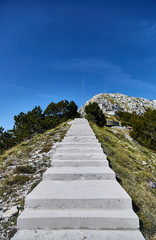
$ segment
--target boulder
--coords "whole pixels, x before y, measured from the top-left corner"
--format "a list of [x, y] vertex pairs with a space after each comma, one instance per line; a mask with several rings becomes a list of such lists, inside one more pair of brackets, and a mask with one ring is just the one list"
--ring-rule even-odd
[[19, 210], [18, 206], [13, 206], [12, 208], [8, 210], [4, 213], [3, 212], [2, 219], [8, 218], [8, 219], [18, 214]]

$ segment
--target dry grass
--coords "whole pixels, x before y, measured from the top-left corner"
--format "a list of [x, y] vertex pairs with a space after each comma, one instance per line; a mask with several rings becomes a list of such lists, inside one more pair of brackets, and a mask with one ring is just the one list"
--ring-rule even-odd
[[[51, 164], [51, 159], [47, 154], [48, 152], [56, 141], [61, 141], [69, 127], [66, 122], [60, 125], [54, 129], [49, 130], [42, 134], [37, 134], [31, 139], [23, 142], [5, 152], [3, 155], [0, 155], [0, 173], [1, 177], [0, 182], [0, 198], [3, 201], [0, 206], [9, 208], [13, 205], [20, 206], [20, 210], [22, 210], [24, 206], [24, 201], [26, 194], [32, 190], [42, 179], [42, 175]], [[15, 225], [17, 216], [16, 216], [13, 223], [13, 217], [8, 222], [2, 221], [0, 223], [0, 239], [6, 240], [10, 238], [16, 231], [16, 227], [11, 227]], [[2, 232], [2, 228], [4, 229]]]
[[102, 145], [105, 153], [106, 153], [109, 160], [112, 168], [116, 173], [118, 180], [119, 178], [120, 183], [132, 198], [134, 203], [134, 207], [141, 221], [141, 230], [145, 237], [149, 240], [155, 240], [156, 238], [156, 220], [156, 189], [154, 189], [150, 186], [150, 182], [156, 182], [156, 153], [153, 152], [145, 148], [134, 141], [130, 141], [128, 138], [128, 134], [127, 130], [121, 130], [117, 128], [116, 130], [106, 127], [102, 128], [97, 127], [95, 124], [91, 124], [92, 127], [95, 133]]
[[156, 234], [152, 236], [151, 240], [156, 240]]

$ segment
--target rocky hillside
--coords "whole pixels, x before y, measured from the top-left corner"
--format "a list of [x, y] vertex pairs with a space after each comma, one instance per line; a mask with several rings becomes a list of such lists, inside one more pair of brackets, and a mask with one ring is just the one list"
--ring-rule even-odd
[[[42, 134], [37, 134], [32, 138], [22, 142], [18, 145], [8, 150], [2, 155], [0, 155], [0, 240], [9, 240], [13, 236], [17, 229], [16, 220], [18, 216], [23, 209], [24, 205], [24, 200], [26, 196], [42, 179], [42, 175], [51, 164], [51, 156], [55, 151], [60, 142], [69, 128], [69, 125], [65, 122], [60, 125], [56, 128], [49, 130]], [[108, 157], [111, 166], [115, 172], [118, 180], [131, 197], [133, 200], [135, 210], [140, 218], [141, 220], [141, 229], [147, 240], [156, 240], [156, 223], [155, 219], [156, 211], [156, 160], [156, 153], [149, 150], [140, 145], [129, 136], [129, 130], [125, 128], [106, 128], [108, 127], [100, 128], [94, 124], [91, 125], [104, 150]]]
[[115, 171], [117, 179], [125, 190], [131, 197], [133, 201], [133, 207], [140, 219], [141, 223], [141, 230], [144, 235], [146, 240], [156, 240], [156, 173], [156, 152], [151, 151], [144, 147], [139, 144], [130, 137], [128, 129], [120, 127], [121, 128], [115, 127], [110, 128], [106, 127], [101, 128], [96, 125], [91, 123], [93, 129], [96, 136], [103, 147], [104, 151], [107, 155], [111, 168]]
[[24, 200], [26, 196], [42, 179], [42, 175], [51, 164], [51, 156], [55, 151], [56, 146], [57, 146], [64, 136], [69, 127], [69, 125], [65, 122], [55, 128], [50, 130], [49, 130], [42, 134], [37, 134], [32, 138], [23, 142], [8, 150], [2, 155], [0, 155], [0, 240], [9, 240], [13, 236], [17, 229], [16, 222], [17, 217], [23, 209], [24, 205]]
[[[121, 110], [124, 111], [129, 112], [131, 113], [135, 111], [137, 114], [142, 115], [148, 108], [152, 109], [156, 109], [156, 100], [152, 101], [147, 99], [141, 98], [131, 97], [123, 94], [117, 93], [102, 93], [92, 97], [89, 101], [87, 101], [85, 105], [87, 105], [91, 102], [97, 102], [99, 106], [103, 111], [103, 112], [111, 115], [115, 115], [117, 111]], [[83, 114], [83, 107], [81, 107], [79, 111], [82, 116]]]

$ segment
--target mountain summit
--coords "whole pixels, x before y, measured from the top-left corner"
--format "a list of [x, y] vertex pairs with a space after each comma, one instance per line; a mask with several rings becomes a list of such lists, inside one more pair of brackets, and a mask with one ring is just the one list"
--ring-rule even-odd
[[[85, 103], [85, 106], [89, 104], [91, 102], [97, 102], [99, 106], [103, 111], [105, 113], [112, 115], [114, 115], [120, 110], [127, 112], [131, 112], [129, 113], [135, 112], [139, 115], [141, 115], [149, 108], [154, 110], [155, 108], [156, 110], [156, 100], [149, 100], [144, 98], [132, 97], [123, 94], [117, 93], [102, 93], [92, 97], [92, 98]], [[82, 116], [83, 115], [84, 109], [82, 106], [79, 110], [79, 112]]]

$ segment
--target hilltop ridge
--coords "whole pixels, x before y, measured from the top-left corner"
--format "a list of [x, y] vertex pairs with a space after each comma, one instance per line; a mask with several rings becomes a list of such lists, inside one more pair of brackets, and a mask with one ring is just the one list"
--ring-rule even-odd
[[[103, 111], [105, 113], [112, 115], [114, 115], [120, 110], [127, 112], [131, 112], [129, 113], [135, 112], [139, 115], [143, 115], [147, 108], [148, 109], [149, 108], [153, 110], [155, 109], [156, 111], [156, 100], [150, 100], [143, 98], [136, 97], [132, 97], [119, 93], [101, 93], [94, 96], [85, 103], [85, 106], [89, 104], [91, 102], [97, 102], [99, 106]], [[84, 111], [82, 106], [79, 110], [79, 112], [82, 116]]]

